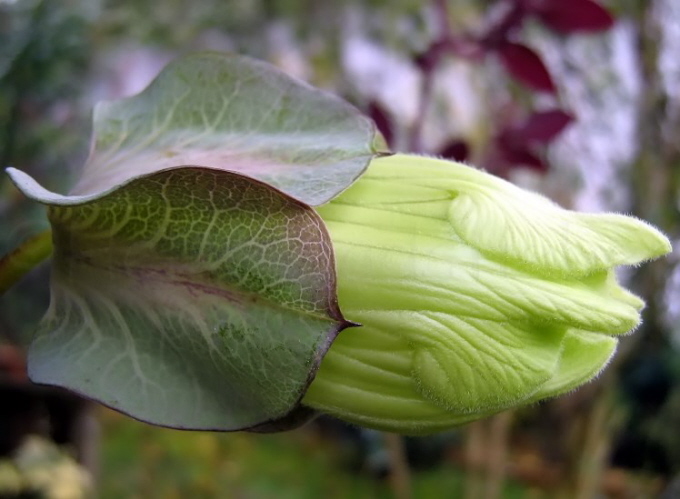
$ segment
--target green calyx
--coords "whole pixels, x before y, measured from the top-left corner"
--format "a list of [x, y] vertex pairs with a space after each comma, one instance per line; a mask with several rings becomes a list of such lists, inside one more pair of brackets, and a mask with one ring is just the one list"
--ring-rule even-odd
[[48, 191], [21, 170], [7, 169], [15, 185], [28, 197], [46, 206], [52, 232], [29, 242], [0, 262], [0, 293], [48, 255], [53, 248], [50, 307], [35, 332], [28, 350], [28, 373], [34, 382], [64, 387], [150, 423], [186, 429], [277, 431], [299, 425], [313, 412], [299, 403], [337, 332], [347, 326], [337, 304], [332, 242], [313, 205], [325, 203], [349, 186], [383, 147], [373, 123], [349, 103], [293, 79], [266, 63], [235, 55], [208, 52], [185, 56], [169, 64], [141, 94], [99, 105], [94, 110], [92, 150], [72, 189], [66, 195]]
[[329, 229], [336, 253], [340, 307], [347, 318], [364, 326], [344, 331], [333, 343], [303, 401], [307, 405], [361, 425], [408, 433], [425, 433], [439, 430], [521, 404], [564, 393], [594, 378], [606, 364], [617, 347], [616, 335], [627, 333], [638, 325], [643, 302], [616, 283], [614, 267], [654, 258], [670, 251], [670, 243], [661, 233], [637, 219], [614, 214], [596, 215], [577, 213], [562, 209], [546, 199], [465, 165], [417, 156], [397, 155], [373, 161], [365, 175], [340, 197], [317, 209]]

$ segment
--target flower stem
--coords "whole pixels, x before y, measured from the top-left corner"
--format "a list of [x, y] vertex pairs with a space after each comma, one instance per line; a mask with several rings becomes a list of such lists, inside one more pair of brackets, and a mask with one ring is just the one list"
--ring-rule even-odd
[[51, 255], [53, 247], [51, 230], [47, 230], [26, 240], [18, 247], [0, 259], [0, 296], [14, 285], [26, 274]]

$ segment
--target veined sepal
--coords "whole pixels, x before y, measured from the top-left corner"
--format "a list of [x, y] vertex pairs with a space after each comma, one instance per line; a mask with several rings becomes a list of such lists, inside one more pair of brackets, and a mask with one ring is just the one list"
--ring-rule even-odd
[[94, 112], [92, 150], [72, 190], [66, 196], [48, 191], [20, 171], [8, 170], [16, 185], [28, 196], [48, 206], [54, 244], [51, 305], [29, 348], [29, 373], [34, 381], [65, 386], [143, 420], [161, 425], [197, 429], [282, 429], [300, 423], [308, 411], [298, 403], [337, 331], [351, 324], [343, 318], [337, 305], [332, 244], [322, 221], [310, 206], [326, 202], [354, 182], [385, 146], [373, 123], [347, 102], [288, 76], [266, 63], [235, 55], [206, 52], [180, 58], [168, 65], [146, 90], [135, 96], [97, 105]]
[[37, 329], [28, 351], [29, 375], [34, 382], [63, 386], [149, 423], [185, 429], [238, 430], [283, 429], [300, 423], [309, 412], [298, 405], [337, 332], [350, 325], [338, 308], [332, 243], [323, 223], [313, 209], [270, 186], [235, 173], [199, 167], [183, 167], [152, 173], [134, 179], [101, 195], [66, 197], [47, 192], [26, 175], [11, 169], [10, 174], [26, 195], [47, 205], [54, 241], [50, 308]]

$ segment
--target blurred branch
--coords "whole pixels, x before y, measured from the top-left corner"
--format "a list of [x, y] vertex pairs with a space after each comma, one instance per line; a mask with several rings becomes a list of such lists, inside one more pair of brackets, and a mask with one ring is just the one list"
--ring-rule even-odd
[[483, 471], [483, 467], [485, 462], [485, 434], [486, 430], [485, 425], [486, 419], [468, 424], [466, 428], [465, 453], [466, 473], [464, 487], [464, 499], [482, 499], [482, 495], [485, 478]]
[[502, 498], [507, 471], [507, 464], [509, 449], [509, 439], [511, 427], [514, 417], [514, 411], [504, 411], [492, 417], [472, 423], [467, 426], [466, 454], [465, 458], [467, 470], [463, 496], [467, 499], [497, 499]]
[[395, 499], [412, 499], [411, 479], [411, 475], [407, 459], [403, 438], [401, 435], [390, 433], [384, 433], [385, 437], [385, 442], [389, 457], [390, 469], [389, 479], [391, 488]]
[[505, 411], [491, 418], [489, 432], [489, 443], [487, 447], [487, 480], [485, 485], [484, 496], [487, 499], [494, 499], [501, 498], [506, 477], [509, 441], [510, 432], [514, 414], [513, 411]]
[[[680, 219], [675, 200], [675, 191], [680, 181], [680, 147], [677, 141], [680, 136], [680, 118], [671, 116], [669, 103], [662, 84], [659, 63], [659, 42], [660, 31], [653, 14], [652, 5], [648, 5], [641, 13], [638, 48], [643, 80], [644, 96], [638, 121], [638, 131], [640, 139], [638, 160], [634, 163], [632, 175], [633, 213], [654, 224], [670, 234], [671, 239], [679, 235], [671, 233], [677, 230]], [[659, 346], [667, 340], [662, 322], [662, 304], [665, 282], [672, 269], [673, 261], [666, 257], [645, 265], [644, 272], [637, 272], [633, 279], [637, 291], [646, 302], [645, 321], [642, 326], [644, 335], [635, 335], [637, 341], [652, 341]]]
[[599, 496], [603, 474], [610, 451], [612, 435], [616, 429], [612, 423], [613, 403], [612, 388], [615, 380], [614, 376], [608, 375], [603, 382], [599, 395], [595, 399], [594, 403], [583, 417], [583, 423], [581, 439], [574, 455], [574, 474], [571, 478], [575, 488], [571, 494], [574, 499], [588, 499]]

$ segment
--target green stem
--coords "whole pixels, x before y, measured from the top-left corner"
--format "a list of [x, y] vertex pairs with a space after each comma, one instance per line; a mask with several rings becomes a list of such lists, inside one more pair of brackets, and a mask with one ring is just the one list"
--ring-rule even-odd
[[53, 247], [51, 230], [47, 230], [30, 238], [24, 242], [17, 248], [0, 259], [0, 295], [2, 295], [22, 278], [26, 274], [51, 255]]

